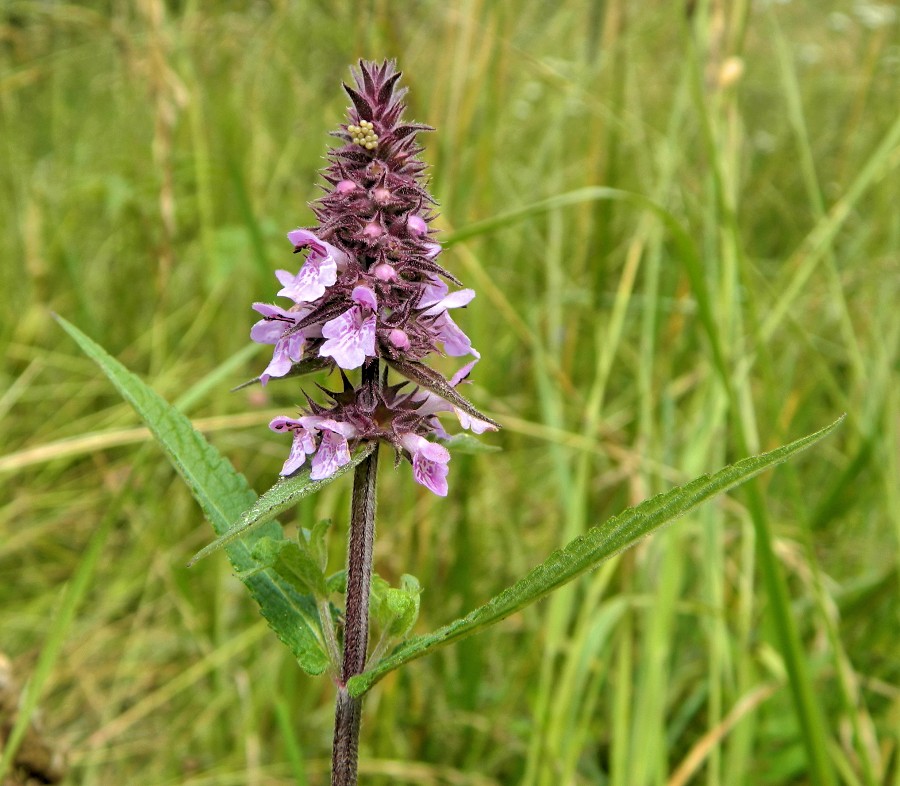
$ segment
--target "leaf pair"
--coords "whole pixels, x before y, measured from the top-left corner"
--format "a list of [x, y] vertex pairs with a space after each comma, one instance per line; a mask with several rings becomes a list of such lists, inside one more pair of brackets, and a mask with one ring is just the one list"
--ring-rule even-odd
[[[99, 366], [146, 423], [201, 506], [219, 538], [196, 556], [195, 560], [222, 546], [270, 625], [308, 673], [321, 674], [329, 664], [319, 640], [318, 617], [313, 598], [297, 589], [308, 587], [313, 593], [322, 590], [309, 565], [288, 546], [274, 517], [335, 478], [311, 482], [306, 471], [280, 481], [258, 501], [241, 474], [192, 427], [189, 420], [71, 324], [58, 317], [60, 324]], [[350, 694], [360, 696], [389, 672], [440, 647], [490, 626], [539, 599], [714, 496], [732, 488], [791, 457], [827, 436], [840, 425], [843, 417], [823, 429], [777, 449], [741, 461], [644, 502], [593, 528], [551, 556], [523, 579], [471, 613], [435, 631], [406, 641], [397, 650], [349, 681]], [[407, 634], [418, 612], [418, 583], [406, 576], [399, 590], [373, 586], [376, 612], [389, 633]], [[374, 446], [360, 446], [344, 473], [364, 458]]]

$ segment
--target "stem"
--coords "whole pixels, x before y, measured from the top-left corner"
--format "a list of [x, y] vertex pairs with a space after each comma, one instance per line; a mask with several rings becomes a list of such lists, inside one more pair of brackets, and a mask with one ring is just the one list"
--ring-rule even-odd
[[[369, 600], [375, 530], [376, 483], [378, 448], [355, 469], [349, 539], [343, 660], [336, 704], [332, 760], [332, 786], [357, 786], [357, 767], [362, 698], [351, 698], [345, 687], [348, 680], [364, 670], [368, 643]], [[373, 361], [363, 367], [363, 385], [378, 386], [378, 361]]]

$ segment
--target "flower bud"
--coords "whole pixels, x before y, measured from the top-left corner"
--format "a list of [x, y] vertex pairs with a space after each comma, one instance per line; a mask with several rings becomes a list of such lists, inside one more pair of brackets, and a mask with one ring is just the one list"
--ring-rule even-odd
[[372, 198], [375, 203], [379, 205], [385, 205], [390, 203], [392, 199], [392, 195], [390, 190], [386, 188], [381, 187], [373, 190], [372, 194]]
[[392, 282], [397, 280], [398, 276], [394, 267], [386, 263], [381, 263], [376, 265], [372, 272], [375, 278], [383, 282]]
[[394, 347], [400, 350], [404, 350], [408, 349], [410, 345], [410, 341], [406, 333], [400, 329], [392, 329], [389, 334], [389, 341]]
[[357, 186], [353, 181], [344, 179], [340, 181], [336, 184], [335, 189], [338, 193], [343, 194], [348, 194], [353, 191], [356, 190]]
[[368, 238], [373, 239], [380, 237], [383, 233], [382, 227], [376, 223], [372, 222], [367, 224], [363, 230], [363, 235]]
[[427, 233], [427, 223], [419, 216], [414, 214], [410, 214], [407, 219], [407, 231], [414, 237], [420, 237]]

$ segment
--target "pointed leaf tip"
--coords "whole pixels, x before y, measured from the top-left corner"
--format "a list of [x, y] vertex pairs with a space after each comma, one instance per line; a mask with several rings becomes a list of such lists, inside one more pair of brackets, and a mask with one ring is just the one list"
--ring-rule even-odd
[[434, 393], [462, 411], [499, 429], [501, 428], [500, 424], [477, 410], [469, 401], [459, 394], [455, 387], [437, 371], [417, 361], [399, 360], [387, 360], [388, 364], [401, 374], [422, 387]]

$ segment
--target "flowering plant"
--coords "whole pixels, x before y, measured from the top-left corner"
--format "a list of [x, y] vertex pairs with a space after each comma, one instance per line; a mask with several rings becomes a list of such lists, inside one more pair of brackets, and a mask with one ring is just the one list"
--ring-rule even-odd
[[[296, 417], [282, 415], [270, 421], [271, 430], [292, 435], [290, 450], [276, 485], [258, 499], [241, 474], [193, 428], [189, 420], [71, 324], [58, 320], [140, 414], [190, 488], [219, 537], [193, 559], [223, 548], [272, 628], [308, 674], [331, 673], [337, 689], [331, 784], [355, 785], [362, 698], [384, 675], [423, 655], [491, 625], [543, 597], [705, 501], [782, 462], [831, 433], [840, 421], [778, 449], [741, 461], [650, 499], [587, 531], [488, 602], [431, 633], [409, 637], [418, 613], [420, 587], [414, 577], [405, 575], [394, 589], [372, 572], [379, 443], [389, 443], [399, 461], [411, 462], [414, 480], [441, 497], [447, 494], [449, 451], [440, 442], [448, 437], [436, 415], [452, 411], [462, 427], [478, 434], [499, 427], [458, 392], [480, 356], [448, 312], [467, 305], [475, 295], [456, 280], [438, 261], [442, 249], [432, 231], [435, 203], [425, 187], [416, 134], [428, 126], [402, 122], [403, 102], [395, 64], [361, 62], [347, 91], [352, 101], [348, 122], [334, 134], [343, 143], [329, 152], [325, 195], [312, 205], [319, 225], [287, 233], [295, 252], [307, 255], [296, 273], [278, 269], [279, 292], [291, 305], [253, 304], [261, 318], [250, 331], [254, 341], [273, 346], [272, 358], [256, 381], [262, 384], [323, 369], [338, 370], [340, 390], [322, 388], [328, 401], [319, 404], [307, 394], [307, 410]], [[351, 469], [354, 479], [346, 571], [328, 575], [325, 522], [289, 541], [274, 518]], [[447, 379], [423, 361], [433, 354], [472, 358]], [[369, 651], [369, 611], [381, 629], [378, 645]], [[345, 594], [344, 614], [338, 614], [331, 597]], [[389, 369], [403, 378], [391, 383]]]

